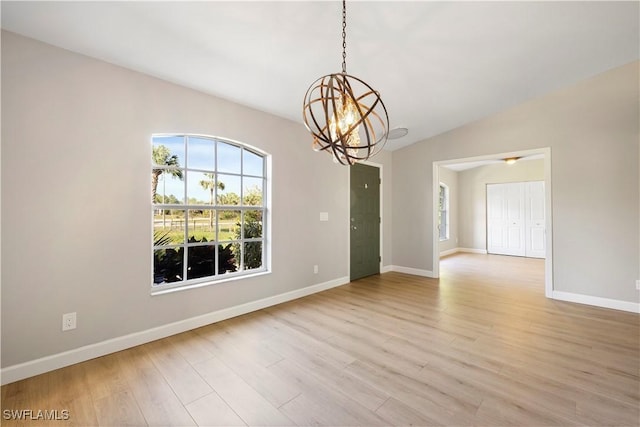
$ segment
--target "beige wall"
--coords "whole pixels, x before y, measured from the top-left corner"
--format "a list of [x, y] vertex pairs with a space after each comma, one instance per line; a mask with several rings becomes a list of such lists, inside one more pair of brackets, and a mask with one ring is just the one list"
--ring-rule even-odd
[[[392, 249], [394, 265], [429, 271], [433, 271], [432, 220], [432, 169], [432, 162], [551, 147], [551, 161], [553, 236], [553, 289], [563, 292], [630, 302], [639, 302], [638, 293], [634, 285], [640, 270], [638, 236], [640, 226], [639, 197], [639, 63], [634, 62], [500, 113], [394, 152], [393, 157], [393, 189], [394, 197], [393, 230], [394, 242]], [[421, 222], [411, 221], [419, 217]]]
[[459, 212], [460, 248], [487, 250], [486, 233], [486, 185], [493, 183], [544, 181], [544, 160], [530, 160], [528, 161], [520, 161], [512, 165], [508, 165], [504, 163], [488, 165], [462, 171], [458, 173], [459, 191]]
[[[302, 125], [125, 69], [9, 33], [2, 32], [2, 367], [10, 366], [130, 334], [283, 293], [348, 277], [348, 169], [334, 164], [328, 156], [312, 152], [309, 135]], [[150, 296], [151, 265], [150, 188], [150, 134], [161, 132], [184, 132], [220, 136], [247, 143], [272, 154], [272, 274], [158, 296]], [[391, 194], [384, 194], [383, 214], [389, 217], [383, 227], [383, 261], [390, 264]], [[384, 192], [391, 190], [391, 153], [384, 153], [375, 159], [384, 165]], [[61, 314], [76, 311], [78, 329], [61, 333]], [[329, 222], [319, 222], [319, 212], [329, 212]], [[312, 274], [317, 263], [320, 274]]]
[[[286, 292], [348, 276], [348, 170], [311, 151], [309, 137], [302, 125], [3, 31], [2, 36], [2, 314], [2, 367], [10, 366]], [[554, 278], [556, 289], [629, 301], [639, 300], [633, 284], [640, 270], [639, 225], [638, 63], [632, 64], [489, 118], [393, 153], [384, 152], [372, 161], [383, 165], [383, 266], [394, 265], [430, 270], [432, 257], [431, 162], [550, 146], [552, 150], [554, 237]], [[272, 230], [272, 274], [161, 296], [149, 296], [151, 269], [149, 183], [150, 134], [156, 132], [192, 132], [226, 137], [253, 145], [273, 155]], [[61, 313], [78, 312], [78, 329], [61, 333]], [[320, 211], [330, 212], [330, 222], [319, 222]], [[617, 206], [615, 221], [611, 221], [611, 206]], [[315, 263], [320, 267], [319, 275], [312, 274]]]

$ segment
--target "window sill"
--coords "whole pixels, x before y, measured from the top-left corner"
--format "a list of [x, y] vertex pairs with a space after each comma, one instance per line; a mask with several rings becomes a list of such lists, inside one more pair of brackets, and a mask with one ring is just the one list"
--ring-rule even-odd
[[261, 276], [271, 274], [271, 271], [267, 270], [262, 270], [254, 273], [251, 273], [233, 276], [226, 278], [213, 281], [206, 281], [172, 287], [152, 287], [150, 292], [151, 296], [163, 295], [181, 291], [190, 290], [198, 288], [210, 286], [218, 284], [247, 279]]

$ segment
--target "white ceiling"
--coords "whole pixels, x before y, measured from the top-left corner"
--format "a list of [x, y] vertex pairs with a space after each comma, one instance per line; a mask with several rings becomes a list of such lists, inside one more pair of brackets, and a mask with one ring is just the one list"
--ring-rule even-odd
[[[409, 135], [386, 143], [391, 150], [428, 138], [632, 61], [639, 59], [639, 2], [451, 2], [349, 1], [347, 5], [347, 71], [369, 83], [380, 92], [389, 114], [391, 127], [409, 127]], [[19, 2], [1, 1], [2, 28], [281, 116], [301, 123], [302, 100], [309, 85], [320, 76], [341, 71], [341, 1], [304, 2]]]

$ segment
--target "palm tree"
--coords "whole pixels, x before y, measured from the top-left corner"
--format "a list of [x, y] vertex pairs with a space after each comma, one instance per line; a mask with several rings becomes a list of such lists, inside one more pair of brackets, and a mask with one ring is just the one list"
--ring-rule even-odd
[[[170, 149], [163, 145], [153, 146], [152, 155], [153, 164], [174, 167], [180, 167], [177, 154], [171, 155]], [[152, 174], [152, 203], [156, 202], [157, 187], [159, 178], [162, 174], [167, 173], [172, 176], [181, 180], [183, 179], [183, 175], [181, 169], [153, 169]]]
[[[225, 184], [219, 180], [216, 186], [215, 173], [203, 173], [207, 179], [202, 180], [198, 183], [205, 189], [210, 191], [210, 204], [213, 205], [214, 203], [214, 190], [216, 187], [221, 190], [225, 190]], [[213, 210], [209, 210], [210, 224], [210, 229], [214, 228], [213, 227]]]

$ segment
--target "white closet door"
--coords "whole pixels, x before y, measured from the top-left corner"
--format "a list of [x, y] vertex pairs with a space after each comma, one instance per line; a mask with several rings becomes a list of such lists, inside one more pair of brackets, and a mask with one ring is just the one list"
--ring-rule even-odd
[[545, 198], [544, 181], [535, 182], [496, 184], [487, 184], [487, 252], [493, 254], [523, 256], [539, 258], [545, 258]]
[[545, 190], [543, 181], [531, 182], [525, 183], [526, 187], [526, 201], [525, 205], [526, 215], [526, 250], [525, 254], [527, 257], [540, 258], [545, 258], [546, 247], [545, 230]]
[[487, 189], [488, 253], [508, 255], [525, 256], [526, 247], [525, 242], [525, 207], [524, 188], [522, 183], [509, 183], [505, 184], [488, 184]]

